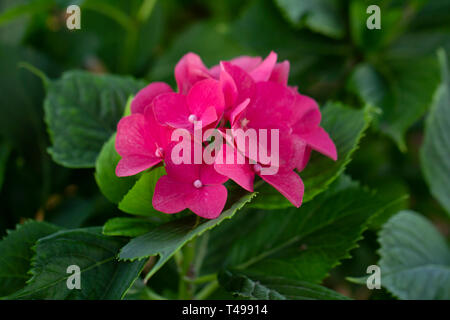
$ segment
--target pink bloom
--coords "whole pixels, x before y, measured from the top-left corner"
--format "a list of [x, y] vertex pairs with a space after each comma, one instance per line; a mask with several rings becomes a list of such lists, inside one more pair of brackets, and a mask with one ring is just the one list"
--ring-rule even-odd
[[[320, 124], [321, 114], [318, 105], [313, 99], [298, 93], [297, 88], [288, 87], [289, 61], [277, 62], [277, 53], [271, 52], [266, 58], [243, 56], [228, 61], [224, 61], [208, 70], [198, 55], [190, 52], [181, 58], [174, 71], [179, 93], [173, 92], [167, 84], [160, 82], [152, 83], [137, 94], [131, 105], [132, 114], [119, 122], [116, 139], [116, 150], [122, 157], [116, 169], [117, 176], [134, 175], [164, 161], [167, 174], [157, 181], [152, 204], [156, 210], [170, 214], [189, 209], [199, 216], [210, 219], [218, 217], [226, 204], [227, 190], [222, 184], [229, 178], [248, 191], [253, 191], [256, 176], [273, 186], [296, 207], [301, 206], [304, 190], [304, 185], [297, 171], [302, 171], [308, 163], [312, 149], [336, 160], [337, 156], [335, 145]], [[202, 121], [202, 128], [217, 128], [220, 134], [227, 139], [213, 165], [203, 164], [175, 164], [171, 154], [176, 143], [169, 140], [174, 129], [186, 129], [189, 143], [194, 144], [194, 123]], [[231, 137], [224, 131], [231, 127]], [[249, 146], [256, 146], [256, 153]], [[204, 147], [198, 143], [199, 151]]]
[[161, 177], [156, 184], [153, 200], [153, 205], [156, 210], [169, 214], [179, 212], [187, 208], [202, 217], [209, 219], [213, 219], [218, 217], [222, 211], [225, 205], [227, 197], [227, 190], [222, 184], [229, 179], [215, 171], [213, 165], [201, 164], [174, 164], [171, 159], [170, 150], [165, 157], [167, 175]]
[[198, 82], [191, 88], [186, 96], [180, 93], [168, 93], [159, 95], [153, 102], [153, 107], [156, 119], [162, 124], [166, 124], [174, 128], [181, 128], [193, 132], [194, 128], [194, 122], [201, 121], [203, 127], [213, 124], [222, 116], [225, 106], [224, 97], [218, 81], [211, 79], [207, 79]]
[[172, 131], [169, 127], [160, 125], [155, 119], [152, 108], [146, 108], [144, 114], [140, 113], [136, 113], [128, 116], [121, 119], [118, 125], [115, 146], [117, 151], [122, 158], [119, 162], [116, 168], [116, 175], [120, 177], [134, 175], [151, 167], [161, 162], [164, 157], [165, 149], [169, 143]]

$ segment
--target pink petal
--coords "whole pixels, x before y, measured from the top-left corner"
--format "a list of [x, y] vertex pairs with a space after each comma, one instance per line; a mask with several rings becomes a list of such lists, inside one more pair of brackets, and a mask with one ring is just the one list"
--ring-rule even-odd
[[144, 88], [139, 91], [134, 98], [131, 103], [131, 113], [143, 113], [148, 105], [150, 105], [154, 98], [160, 94], [165, 93], [172, 92], [171, 87], [167, 84], [163, 82], [153, 82]]
[[138, 155], [133, 155], [131, 156], [127, 156], [121, 159], [117, 165], [115, 172], [118, 177], [122, 177], [135, 175], [142, 171], [146, 170], [162, 161], [162, 159], [157, 157], [149, 157]]
[[298, 154], [297, 159], [296, 167], [295, 167], [299, 172], [303, 170], [306, 166], [309, 161], [311, 153], [311, 147], [306, 144], [307, 143], [302, 140], [297, 138], [297, 136], [293, 136], [293, 139], [298, 139], [297, 147], [296, 150]]
[[261, 178], [270, 184], [289, 200], [292, 204], [298, 208], [301, 205], [304, 192], [304, 186], [302, 181], [300, 177], [297, 173], [291, 171], [286, 173], [271, 175], [261, 175]]
[[222, 185], [214, 185], [210, 186], [204, 186], [200, 188], [193, 194], [186, 197], [185, 200], [187, 207], [199, 216], [208, 219], [214, 219], [218, 217], [222, 211], [226, 203], [227, 197], [227, 189]]
[[286, 60], [280, 63], [277, 63], [273, 69], [271, 74], [269, 80], [270, 81], [276, 82], [287, 86], [290, 67], [290, 62]]
[[[191, 141], [190, 154], [190, 163], [182, 163], [176, 164], [173, 160], [175, 156], [171, 153], [177, 152], [177, 149], [174, 149], [178, 143], [173, 141], [166, 149], [164, 161], [165, 161], [167, 174], [173, 179], [177, 181], [186, 183], [192, 185], [195, 180], [200, 179], [200, 169], [202, 165], [194, 163], [194, 143], [195, 142]], [[183, 156], [182, 154], [179, 156]]]
[[156, 141], [157, 147], [165, 148], [171, 141], [171, 136], [174, 129], [171, 127], [165, 125], [161, 125], [156, 119], [154, 114], [153, 107], [146, 108], [146, 109], [144, 114], [146, 118], [151, 129], [151, 135], [154, 139]]
[[[229, 178], [235, 182], [248, 191], [253, 192], [253, 185], [255, 173], [252, 169], [251, 165], [246, 160], [236, 149], [228, 145], [223, 145], [223, 157], [220, 163], [217, 158], [214, 167], [217, 172]], [[227, 162], [227, 156], [231, 160]]]
[[246, 109], [250, 102], [250, 99], [248, 98], [234, 108], [231, 111], [229, 116], [231, 124], [233, 125], [238, 117], [242, 114], [242, 112]]
[[229, 178], [219, 173], [215, 170], [214, 165], [211, 165], [205, 164], [201, 166], [200, 171], [200, 181], [205, 185], [212, 185], [221, 184], [225, 183], [228, 179]]
[[134, 114], [125, 117], [120, 120], [117, 127], [117, 133], [115, 143], [116, 150], [121, 156], [130, 155], [153, 155], [155, 149], [154, 140], [150, 133], [151, 129], [144, 115], [140, 114]]
[[189, 118], [190, 112], [184, 95], [177, 93], [165, 93], [167, 94], [162, 94], [155, 98], [153, 102], [153, 110], [157, 121], [161, 124], [166, 124], [175, 128], [181, 128], [189, 130], [192, 130], [193, 124], [188, 120]]
[[133, 114], [123, 118], [119, 121], [115, 143], [116, 150], [122, 158], [117, 167], [116, 168], [116, 175], [123, 176], [133, 175], [147, 169], [161, 161], [161, 159], [155, 155], [156, 147], [156, 143], [151, 134], [151, 129], [144, 115], [140, 114]]
[[[203, 127], [211, 123], [221, 117], [224, 111], [225, 106], [225, 102], [219, 81], [212, 79], [206, 79], [196, 83], [189, 92], [187, 96], [187, 102], [190, 112], [198, 117], [198, 119], [203, 121]], [[211, 109], [215, 109], [215, 116]]]
[[277, 54], [272, 51], [260, 65], [250, 72], [251, 77], [252, 77], [255, 82], [268, 81], [276, 64], [277, 58]]
[[299, 133], [305, 133], [315, 129], [320, 125], [321, 118], [321, 114], [318, 105], [315, 100], [307, 96], [296, 93], [295, 98], [295, 105], [293, 106], [294, 112], [293, 119], [293, 126], [294, 132]]
[[158, 180], [156, 184], [152, 202], [153, 207], [157, 210], [168, 214], [179, 212], [186, 209], [185, 197], [192, 194], [196, 191], [194, 187], [187, 184], [181, 183], [170, 178], [169, 176], [165, 175]]
[[296, 97], [287, 87], [277, 83], [271, 82], [260, 82], [255, 84], [253, 97], [245, 111], [243, 112], [241, 117], [245, 117], [248, 121], [248, 127], [257, 129], [264, 128], [280, 128], [287, 127], [290, 122], [291, 124], [294, 113], [292, 106], [294, 106]]
[[[262, 59], [261, 57], [241, 56], [228, 61], [227, 62], [242, 69], [247, 72], [249, 72], [256, 68], [256, 67], [261, 63]], [[220, 75], [221, 68], [220, 64], [214, 66], [210, 68], [209, 72], [213, 78], [218, 79]]]
[[239, 67], [232, 64], [228, 62], [221, 62], [221, 66], [224, 72], [228, 73], [234, 81], [237, 91], [238, 95], [235, 104], [240, 104], [246, 99], [252, 97], [254, 89], [254, 85], [255, 85], [253, 80], [249, 74]]
[[299, 134], [299, 137], [307, 143], [312, 149], [317, 151], [336, 161], [337, 159], [337, 153], [336, 148], [333, 142], [327, 133], [323, 128], [320, 127], [315, 130], [308, 133], [303, 134]]
[[220, 84], [224, 95], [225, 103], [225, 107], [229, 107], [234, 105], [238, 96], [238, 90], [234, 81], [234, 80], [229, 73], [225, 71], [222, 64], [221, 63], [220, 78]]
[[261, 57], [241, 56], [228, 61], [232, 64], [239, 67], [244, 70], [244, 71], [249, 72], [253, 70], [258, 67], [261, 63], [262, 59]]
[[209, 72], [199, 56], [193, 53], [188, 53], [183, 56], [177, 64], [175, 68], [175, 76], [179, 92], [183, 94], [187, 94], [193, 85], [197, 82], [201, 80], [206, 79], [210, 77]]

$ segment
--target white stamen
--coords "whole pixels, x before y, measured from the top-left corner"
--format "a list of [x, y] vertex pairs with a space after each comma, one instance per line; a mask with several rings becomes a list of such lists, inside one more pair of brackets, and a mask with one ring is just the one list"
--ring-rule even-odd
[[164, 154], [164, 152], [163, 148], [159, 147], [158, 147], [155, 152], [155, 156], [161, 158], [163, 158]]
[[262, 167], [261, 166], [260, 164], [256, 164], [253, 166], [253, 170], [257, 173], [261, 172]]
[[188, 121], [192, 123], [193, 123], [197, 121], [197, 116], [195, 114], [191, 114], [190, 116], [189, 114]]
[[199, 188], [201, 188], [203, 185], [201, 181], [197, 179], [197, 181], [196, 179], [193, 183], [194, 187]]

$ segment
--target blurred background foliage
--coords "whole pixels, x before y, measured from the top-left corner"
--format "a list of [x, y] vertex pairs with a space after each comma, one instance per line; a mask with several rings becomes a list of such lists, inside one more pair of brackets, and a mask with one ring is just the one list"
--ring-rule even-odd
[[[54, 163], [47, 152], [50, 142], [43, 119], [43, 103], [45, 88], [42, 73], [51, 79], [68, 70], [82, 69], [97, 73], [125, 74], [149, 81], [166, 81], [174, 86], [173, 69], [180, 57], [190, 51], [199, 54], [208, 67], [238, 55], [265, 56], [272, 50], [278, 53], [280, 60], [288, 59], [291, 64], [290, 85], [298, 87], [300, 92], [310, 95], [322, 104], [330, 100], [341, 101], [357, 109], [371, 104], [377, 111], [374, 123], [366, 133], [347, 170], [347, 174], [362, 184], [378, 190], [380, 195], [410, 195], [400, 206], [410, 208], [427, 216], [446, 237], [450, 233], [448, 218], [443, 208], [431, 195], [421, 169], [419, 152], [424, 136], [424, 118], [441, 79], [436, 51], [440, 47], [450, 53], [450, 0], [388, 0], [384, 1], [296, 0], [130, 0], [0, 0], [0, 199], [1, 203], [0, 234], [29, 218], [48, 221], [67, 228], [102, 224], [109, 218], [122, 214], [100, 194], [91, 169], [66, 169]], [[377, 261], [376, 230], [368, 230], [359, 248], [353, 252], [354, 259], [346, 261], [332, 273], [325, 284], [353, 298], [390, 298], [383, 290], [374, 293], [346, 282], [344, 276], [354, 274], [365, 274], [365, 267]], [[66, 26], [66, 7], [77, 3], [81, 8], [81, 30], [68, 30]], [[366, 7], [376, 3], [381, 9], [381, 30], [368, 30]], [[168, 290], [174, 266], [169, 264], [152, 279], [154, 286]]]

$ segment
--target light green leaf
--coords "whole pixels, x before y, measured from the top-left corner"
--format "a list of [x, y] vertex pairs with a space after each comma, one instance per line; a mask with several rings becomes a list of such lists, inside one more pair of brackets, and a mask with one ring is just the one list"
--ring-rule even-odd
[[0, 248], [1, 256], [0, 263], [0, 297], [11, 294], [24, 287], [26, 282], [30, 277], [28, 273], [33, 255], [32, 247], [38, 239], [45, 237], [59, 230], [59, 228], [48, 223], [33, 221], [28, 221], [22, 225], [18, 225], [16, 230], [8, 232], [8, 234], [0, 243]]
[[252, 199], [255, 194], [253, 193], [245, 196], [235, 203], [228, 209], [223, 212], [218, 218], [211, 220], [201, 219], [193, 215], [172, 221], [159, 226], [148, 233], [136, 238], [132, 239], [127, 245], [122, 248], [119, 256], [121, 260], [133, 260], [146, 258], [152, 256], [159, 255], [158, 261], [147, 275], [147, 279], [163, 266], [184, 244], [208, 230], [215, 227], [226, 219], [230, 219], [240, 209], [248, 202]]
[[344, 300], [349, 299], [334, 291], [316, 284], [304, 281], [295, 280], [274, 276], [256, 276], [234, 271], [226, 270], [219, 274], [219, 283], [228, 291], [237, 296], [254, 300]]
[[301, 26], [303, 23], [312, 30], [334, 38], [343, 38], [345, 31], [345, 25], [344, 20], [341, 14], [342, 11], [338, 0], [306, 0], [302, 1], [294, 0], [275, 0], [275, 2], [281, 10], [286, 19], [295, 26]]
[[121, 217], [111, 219], [106, 222], [103, 228], [103, 234], [111, 236], [119, 236], [136, 237], [148, 232], [155, 227], [155, 223], [145, 219]]
[[274, 211], [254, 210], [248, 210], [209, 233], [209, 248], [203, 264], [202, 273], [207, 274], [222, 267], [243, 270], [256, 274], [278, 276], [317, 283], [324, 279], [330, 270], [338, 264], [340, 260], [350, 257], [349, 252], [355, 247], [363, 232], [366, 228], [370, 218], [391, 204], [392, 200], [378, 199], [373, 193], [358, 187], [351, 186], [343, 189], [333, 187], [310, 202], [300, 207]]
[[80, 71], [71, 71], [66, 73], [59, 79], [49, 83], [47, 94], [44, 105], [46, 121], [52, 142], [52, 146], [49, 151], [55, 161], [64, 166], [74, 168], [93, 167], [103, 145], [115, 131], [117, 123], [122, 116], [129, 95], [135, 94], [144, 84], [129, 77], [124, 77], [109, 75], [97, 75]]
[[156, 167], [142, 174], [140, 178], [119, 203], [119, 209], [127, 213], [151, 217], [155, 218], [162, 221], [167, 221], [171, 217], [168, 215], [160, 212], [154, 209], [152, 203], [153, 195], [156, 184], [158, 180], [161, 176], [165, 175], [165, 171], [164, 167]]
[[[86, 229], [77, 229], [66, 231], [61, 231], [39, 240], [35, 248], [36, 253], [32, 261], [32, 277], [25, 288], [12, 296], [13, 299], [116, 299], [121, 299], [139, 275], [145, 261], [123, 262], [117, 260], [117, 254], [120, 248], [124, 243], [124, 239], [102, 235], [100, 228], [90, 228]], [[67, 273], [67, 268], [72, 265], [80, 267], [81, 290], [69, 290], [67, 286], [67, 280], [74, 273]]]
[[426, 121], [424, 142], [420, 152], [422, 169], [425, 178], [430, 188], [432, 194], [439, 202], [450, 216], [450, 198], [449, 194], [450, 178], [450, 79], [446, 55], [444, 51], [440, 51], [439, 56], [441, 63], [442, 83], [435, 95], [432, 107]]
[[[347, 164], [351, 161], [351, 157], [370, 122], [370, 108], [363, 110], [352, 109], [338, 103], [331, 102], [326, 105], [322, 112], [322, 126], [329, 134], [336, 146], [338, 153], [338, 159], [336, 162], [314, 151], [308, 164], [305, 170], [300, 173], [305, 186], [305, 190], [303, 202], [307, 202], [323, 191], [344, 171]], [[257, 190], [260, 195], [250, 206], [263, 209], [277, 209], [293, 207], [288, 200], [283, 197], [280, 193], [268, 184], [265, 184]]]
[[136, 182], [138, 178], [137, 176], [123, 177], [117, 177], [115, 170], [118, 163], [121, 157], [120, 156], [115, 149], [115, 135], [114, 133], [104, 145], [97, 159], [96, 164], [95, 179], [103, 195], [109, 200], [114, 203], [119, 203]]
[[442, 299], [446, 300], [450, 299], [450, 250], [445, 240], [431, 223], [422, 216], [412, 211], [401, 211], [385, 224], [379, 235], [379, 240], [381, 247], [379, 251], [380, 257], [379, 265], [381, 269], [381, 285], [401, 299], [432, 299]]

